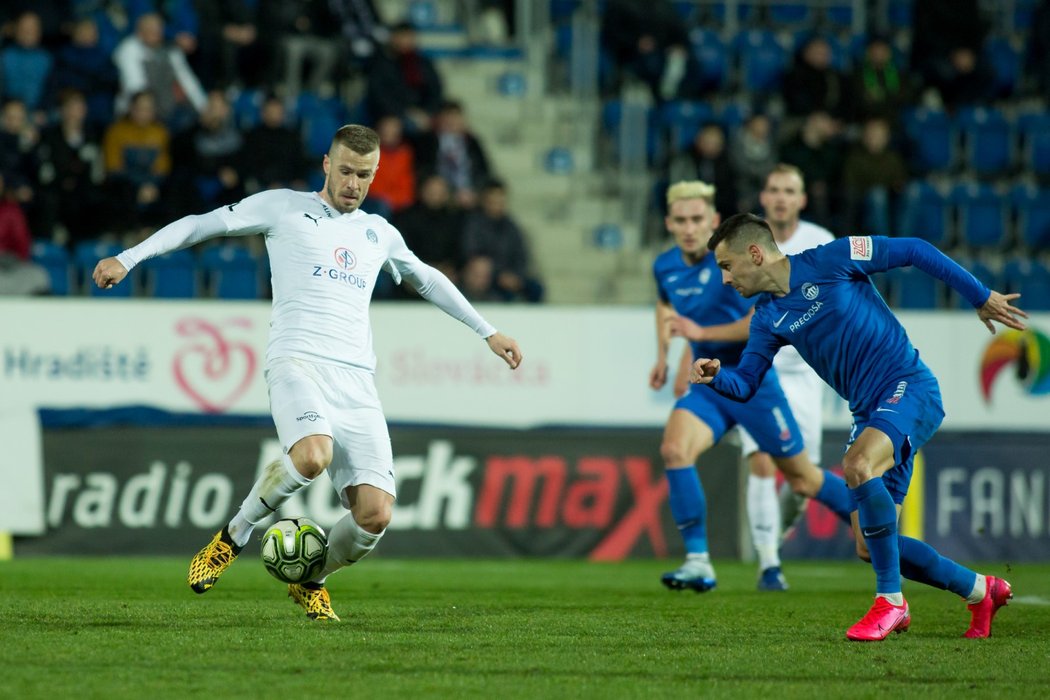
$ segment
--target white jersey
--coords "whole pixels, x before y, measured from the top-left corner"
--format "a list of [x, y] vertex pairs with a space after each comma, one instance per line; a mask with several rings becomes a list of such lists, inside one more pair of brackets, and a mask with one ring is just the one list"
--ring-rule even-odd
[[[783, 242], [777, 241], [778, 248], [784, 255], [794, 255], [809, 249], [818, 247], [835, 240], [834, 235], [825, 228], [806, 221], [799, 221], [797, 228], [790, 238]], [[789, 373], [814, 372], [802, 358], [795, 346], [787, 345], [779, 350], [774, 358], [774, 366], [779, 374]]]
[[117, 257], [128, 270], [140, 261], [214, 236], [264, 234], [271, 268], [273, 300], [267, 359], [286, 357], [359, 368], [374, 372], [376, 363], [368, 307], [380, 271], [385, 268], [398, 283], [403, 276], [429, 300], [485, 337], [496, 332], [443, 275], [421, 261], [406, 245], [401, 234], [382, 217], [357, 211], [340, 215], [316, 193], [280, 189], [261, 192], [199, 217], [186, 217], [162, 229], [142, 243]]

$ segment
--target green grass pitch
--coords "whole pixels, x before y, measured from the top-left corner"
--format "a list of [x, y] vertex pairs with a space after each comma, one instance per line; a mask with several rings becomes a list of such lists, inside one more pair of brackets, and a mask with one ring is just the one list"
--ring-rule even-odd
[[756, 593], [752, 565], [719, 562], [719, 589], [708, 594], [663, 591], [657, 578], [672, 562], [636, 561], [613, 564], [535, 560], [480, 561], [448, 560], [393, 561], [378, 556], [330, 578], [329, 586], [341, 623], [311, 623], [286, 596], [283, 586], [268, 576], [256, 558], [247, 555], [207, 595], [194, 595], [185, 584], [186, 561], [171, 559], [20, 559], [0, 563], [0, 698], [253, 698], [369, 697], [388, 698], [540, 698], [849, 697], [1046, 697], [1050, 690], [1050, 564], [983, 568], [1013, 582], [1016, 600], [999, 613], [991, 640], [962, 640], [969, 617], [963, 602], [951, 594], [908, 583], [905, 589], [914, 617], [911, 631], [871, 645], [845, 642], [844, 630], [869, 607], [873, 575], [863, 563], [787, 563], [790, 593]]

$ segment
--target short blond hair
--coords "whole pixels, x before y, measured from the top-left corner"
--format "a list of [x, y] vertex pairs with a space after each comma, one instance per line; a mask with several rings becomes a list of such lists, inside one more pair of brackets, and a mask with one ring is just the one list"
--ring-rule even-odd
[[670, 206], [676, 201], [689, 199], [703, 199], [710, 207], [714, 208], [714, 199], [716, 190], [715, 186], [701, 181], [698, 180], [694, 181], [680, 181], [671, 185], [667, 190], [666, 197], [667, 205]]
[[766, 177], [766, 184], [772, 175], [784, 174], [797, 176], [801, 186], [801, 192], [805, 194], [805, 179], [801, 169], [794, 165], [781, 162], [774, 166], [769, 172]]

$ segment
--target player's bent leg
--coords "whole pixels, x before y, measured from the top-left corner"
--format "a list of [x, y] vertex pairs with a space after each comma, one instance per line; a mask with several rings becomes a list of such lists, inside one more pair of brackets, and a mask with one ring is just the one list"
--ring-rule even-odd
[[303, 608], [307, 617], [312, 620], [323, 621], [339, 621], [340, 619], [332, 608], [328, 591], [323, 584], [307, 582], [300, 584], [288, 584], [288, 594], [291, 599]]
[[211, 589], [215, 584], [220, 576], [233, 562], [237, 557], [242, 548], [234, 544], [230, 538], [229, 530], [225, 527], [214, 535], [211, 541], [206, 545], [191, 559], [187, 581], [194, 592], [201, 594]]
[[368, 483], [346, 488], [347, 501], [350, 505], [351, 511], [333, 526], [329, 534], [328, 543], [328, 554], [325, 565], [321, 573], [314, 581], [322, 584], [327, 576], [340, 569], [358, 562], [372, 551], [384, 534], [391, 517], [394, 496]]

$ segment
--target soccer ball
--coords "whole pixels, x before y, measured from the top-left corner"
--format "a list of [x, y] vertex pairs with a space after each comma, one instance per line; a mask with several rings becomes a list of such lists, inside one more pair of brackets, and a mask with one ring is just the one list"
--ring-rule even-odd
[[316, 577], [323, 569], [328, 547], [326, 534], [316, 522], [304, 517], [277, 520], [262, 536], [261, 556], [264, 566], [269, 573], [279, 580], [286, 583], [300, 583]]

